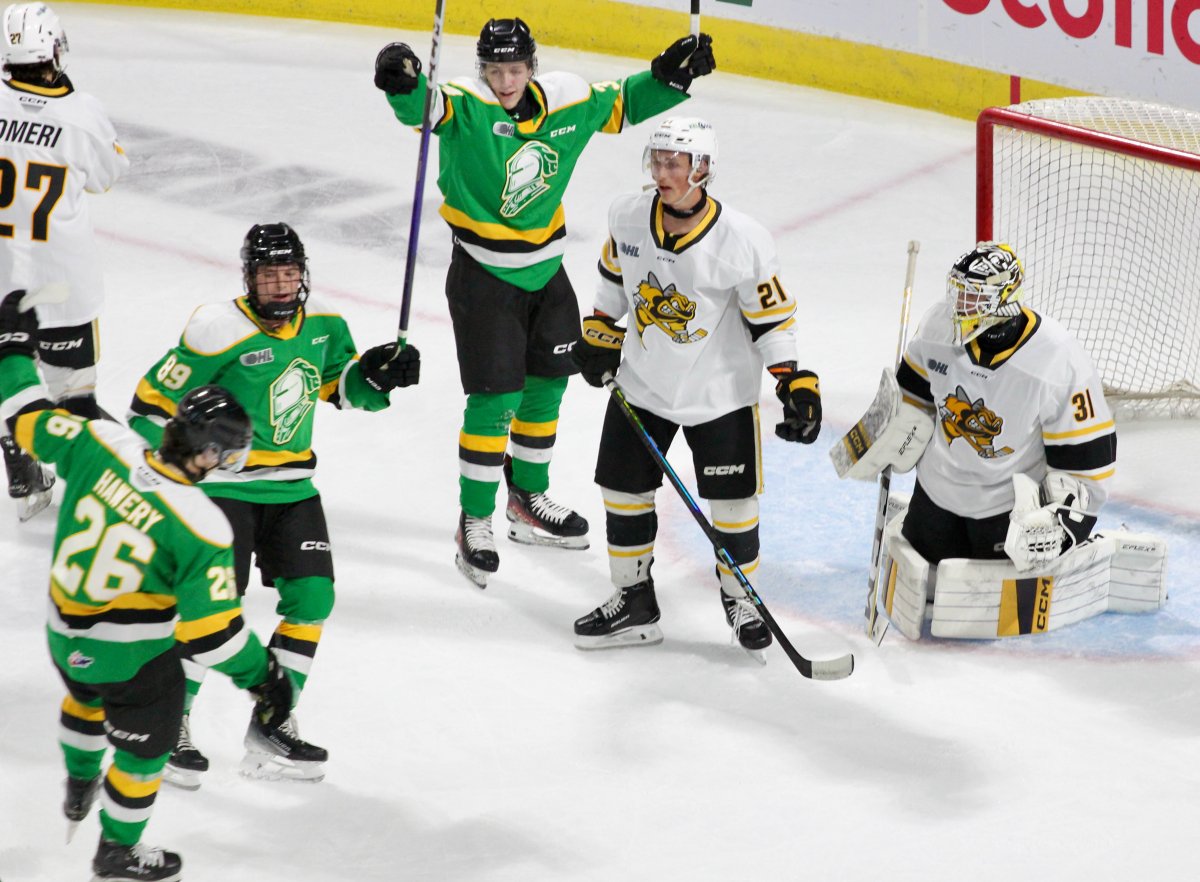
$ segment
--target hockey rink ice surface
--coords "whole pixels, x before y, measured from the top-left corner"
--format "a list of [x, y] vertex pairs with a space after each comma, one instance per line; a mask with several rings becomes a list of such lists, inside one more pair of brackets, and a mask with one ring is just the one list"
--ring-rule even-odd
[[[935, 114], [718, 73], [696, 82], [684, 112], [709, 118], [721, 143], [714, 197], [754, 215], [776, 236], [785, 286], [800, 300], [800, 363], [821, 374], [826, 424], [813, 447], [785, 444], [770, 433], [780, 411], [764, 372], [761, 595], [799, 650], [814, 659], [854, 652], [858, 668], [848, 681], [806, 681], [774, 646], [763, 668], [730, 643], [707, 542], [669, 487], [660, 492], [656, 575], [664, 644], [588, 654], [573, 648], [571, 622], [610, 596], [600, 495], [590, 479], [606, 395], [574, 379], [564, 400], [551, 494], [590, 518], [592, 549], [575, 552], [519, 547], [497, 533], [502, 568], [480, 592], [453, 568], [461, 394], [442, 285], [451, 248], [430, 166], [410, 334], [424, 357], [421, 385], [393, 393], [391, 410], [378, 414], [318, 410], [318, 476], [335, 546], [338, 599], [298, 714], [304, 736], [332, 752], [320, 785], [253, 782], [236, 774], [250, 703], [220, 675], [211, 674], [193, 712], [193, 735], [213, 764], [197, 793], [163, 787], [144, 841], [181, 852], [188, 882], [596, 880], [1192, 880], [1200, 804], [1200, 504], [1199, 425], [1122, 424], [1114, 496], [1100, 523], [1168, 537], [1170, 602], [1155, 616], [1104, 615], [1051, 635], [994, 642], [908, 641], [893, 630], [879, 649], [863, 636], [862, 616], [877, 489], [836, 480], [827, 449], [863, 412], [894, 353], [908, 239], [920, 240], [913, 322], [943, 293], [945, 269], [973, 242], [973, 125]], [[134, 166], [126, 179], [90, 205], [107, 268], [100, 403], [122, 415], [138, 378], [177, 338], [195, 305], [240, 294], [239, 245], [251, 223], [287, 220], [309, 248], [314, 295], [344, 312], [361, 350], [395, 337], [419, 136], [397, 122], [371, 80], [376, 50], [397, 38], [428, 56], [430, 34], [320, 23], [55, 3], [71, 39], [70, 76], [107, 106]], [[42, 636], [55, 508], [21, 527], [6, 496], [0, 503], [0, 737], [0, 878], [7, 882], [86, 880], [98, 830], [95, 812], [66, 846], [56, 725], [62, 693]], [[567, 264], [584, 309], [589, 309], [608, 201], [647, 182], [639, 166], [650, 123], [616, 137], [596, 136], [569, 189]], [[647, 63], [542, 48], [539, 64], [600, 80], [636, 73]], [[253, 582], [246, 602], [248, 623], [265, 638], [275, 625], [273, 592]], [[473, 69], [473, 39], [448, 37], [442, 70], [457, 77]], [[692, 487], [691, 461], [681, 440], [669, 456]]]

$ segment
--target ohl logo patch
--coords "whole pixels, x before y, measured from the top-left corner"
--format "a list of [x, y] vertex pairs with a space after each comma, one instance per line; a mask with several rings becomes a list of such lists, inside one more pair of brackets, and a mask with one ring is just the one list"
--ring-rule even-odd
[[672, 342], [681, 344], [692, 343], [707, 336], [707, 331], [703, 329], [688, 333], [688, 325], [695, 317], [697, 308], [695, 303], [675, 288], [673, 282], [664, 289], [654, 273], [650, 273], [646, 281], [640, 282], [635, 297], [635, 319], [640, 340], [646, 328], [653, 325], [663, 331]]
[[278, 445], [284, 445], [291, 441], [303, 423], [306, 416], [314, 406], [313, 396], [320, 388], [320, 373], [316, 367], [302, 358], [295, 358], [270, 386], [270, 422], [274, 429], [273, 442]]
[[516, 216], [532, 202], [551, 188], [546, 180], [558, 173], [559, 153], [547, 145], [532, 141], [526, 143], [510, 157], [506, 165], [507, 173], [500, 212], [502, 217], [509, 218]]
[[1014, 453], [1011, 447], [994, 448], [994, 441], [1003, 429], [1003, 419], [986, 406], [982, 397], [973, 402], [960, 384], [952, 395], [947, 395], [938, 408], [938, 414], [945, 439], [948, 445], [961, 437], [981, 458], [990, 459]]

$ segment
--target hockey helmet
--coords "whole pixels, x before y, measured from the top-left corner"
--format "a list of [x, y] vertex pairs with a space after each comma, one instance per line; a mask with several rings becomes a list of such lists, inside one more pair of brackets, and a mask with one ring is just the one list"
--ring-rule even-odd
[[[643, 155], [643, 171], [650, 174], [653, 151], [663, 151], [690, 155], [692, 171], [689, 178], [693, 188], [707, 186], [714, 180], [718, 149], [715, 131], [712, 125], [706, 121], [695, 117], [671, 117], [663, 120], [651, 134]], [[707, 172], [698, 180], [696, 176], [705, 160], [707, 160]]]
[[44, 3], [21, 3], [9, 5], [4, 11], [3, 18], [4, 37], [3, 58], [5, 65], [28, 65], [51, 63], [56, 74], [62, 72], [69, 49], [67, 37], [57, 14]]
[[521, 18], [503, 19], [492, 18], [483, 26], [477, 44], [477, 59], [479, 74], [482, 79], [484, 66], [486, 63], [527, 61], [533, 73], [536, 73], [536, 43], [527, 24]]
[[[289, 321], [307, 301], [309, 290], [309, 274], [304, 245], [295, 230], [284, 222], [266, 224], [255, 224], [247, 233], [240, 252], [243, 268], [244, 288], [250, 308], [261, 318], [268, 321]], [[295, 265], [299, 268], [300, 276], [296, 297], [287, 301], [260, 301], [257, 295], [257, 271], [261, 266]]]
[[954, 316], [955, 342], [961, 344], [966, 344], [987, 330], [1020, 314], [1021, 286], [1024, 274], [1022, 264], [1008, 244], [986, 241], [980, 243], [957, 259], [948, 273], [947, 282], [947, 299]]
[[[166, 423], [159, 452], [163, 461], [179, 468], [195, 480], [200, 480], [214, 468], [237, 472], [244, 467], [252, 443], [252, 428], [249, 416], [230, 392], [218, 385], [199, 386], [185, 394], [178, 404], [175, 415]], [[191, 458], [207, 453], [213, 454], [215, 464], [197, 471]]]

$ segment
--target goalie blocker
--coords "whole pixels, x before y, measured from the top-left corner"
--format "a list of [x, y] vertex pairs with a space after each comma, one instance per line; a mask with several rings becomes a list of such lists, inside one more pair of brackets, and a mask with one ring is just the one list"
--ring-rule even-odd
[[841, 440], [830, 448], [830, 455], [839, 478], [847, 477], [864, 480], [875, 480], [883, 469], [890, 466], [899, 474], [913, 469], [935, 431], [935, 422], [932, 413], [901, 394], [893, 369], [884, 369], [877, 394], [865, 414]]
[[903, 517], [894, 517], [887, 526], [881, 574], [885, 609], [891, 622], [909, 639], [920, 639], [926, 612], [926, 601], [933, 596], [931, 635], [944, 638], [985, 639], [1043, 633], [1107, 612], [1136, 613], [1156, 611], [1166, 602], [1166, 542], [1152, 535], [1121, 532], [1098, 533], [1047, 564], [1025, 573], [1008, 561], [949, 559], [932, 568], [901, 535]]

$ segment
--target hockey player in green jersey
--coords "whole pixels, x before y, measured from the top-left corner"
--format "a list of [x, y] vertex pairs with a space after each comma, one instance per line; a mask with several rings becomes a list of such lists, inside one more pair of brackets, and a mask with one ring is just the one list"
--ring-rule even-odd
[[[489, 20], [477, 43], [478, 77], [453, 80], [436, 91], [431, 114], [433, 132], [439, 136], [439, 186], [446, 200], [440, 210], [455, 239], [446, 287], [466, 405], [459, 444], [461, 510], [456, 539], [458, 567], [480, 588], [500, 564], [490, 525], [501, 475], [509, 479], [507, 515], [510, 539], [521, 543], [587, 549], [587, 520], [546, 496], [560, 404], [569, 375], [577, 372], [568, 352], [580, 334], [576, 297], [562, 264], [566, 231], [562, 198], [580, 156], [594, 133], [618, 133], [683, 102], [692, 79], [716, 68], [709, 35], [688, 36], [675, 42], [651, 63], [651, 69], [618, 81], [591, 83], [570, 73], [537, 74], [536, 43], [524, 21], [516, 18]], [[394, 42], [378, 53], [375, 78], [400, 122], [421, 125], [426, 87], [419, 60], [408, 45]]]
[[[307, 680], [325, 622], [334, 606], [334, 576], [330, 541], [321, 499], [312, 481], [316, 458], [311, 448], [315, 407], [319, 401], [371, 411], [387, 408], [391, 389], [417, 383], [421, 358], [415, 346], [399, 350], [395, 342], [373, 347], [359, 358], [345, 319], [308, 298], [309, 278], [305, 249], [297, 233], [285, 223], [253, 225], [241, 249], [245, 293], [240, 298], [200, 306], [189, 320], [178, 345], [158, 361], [138, 384], [129, 425], [154, 443], [188, 389], [214, 382], [225, 386], [250, 414], [256, 428], [246, 467], [239, 473], [220, 473], [202, 487], [232, 525], [237, 591], [244, 594], [249, 582], [252, 556], [256, 558], [264, 584], [277, 588], [280, 621], [269, 643], [292, 680], [297, 699]], [[190, 711], [205, 669], [191, 664], [185, 655], [188, 695], [178, 741], [166, 771], [167, 782], [195, 790], [209, 762], [190, 740]], [[324, 770], [312, 765], [302, 768], [248, 755], [242, 771], [256, 777], [321, 779]]]
[[[181, 723], [185, 686], [176, 641], [178, 636], [196, 664], [215, 667], [257, 699], [246, 740], [247, 748], [279, 755], [299, 764], [326, 759], [324, 750], [296, 739], [283, 728], [289, 716], [293, 687], [276, 658], [244, 624], [233, 578], [232, 532], [218, 509], [193, 484], [218, 469], [238, 469], [249, 451], [251, 432], [248, 416], [230, 394], [217, 386], [204, 386], [185, 395], [163, 430], [161, 445], [152, 451], [139, 436], [115, 422], [82, 418], [52, 405], [33, 361], [39, 333], [35, 314], [19, 289], [0, 302], [0, 417], [21, 447], [42, 462], [53, 463], [66, 486], [58, 521], [49, 590], [51, 599], [47, 630], [52, 659], [68, 690], [60, 715], [60, 741], [68, 774], [63, 808], [73, 832], [99, 795], [101, 838], [93, 863], [94, 880], [141, 880], [171, 882], [180, 878], [179, 854], [139, 844]], [[102, 763], [109, 743], [115, 751], [102, 783]]]

